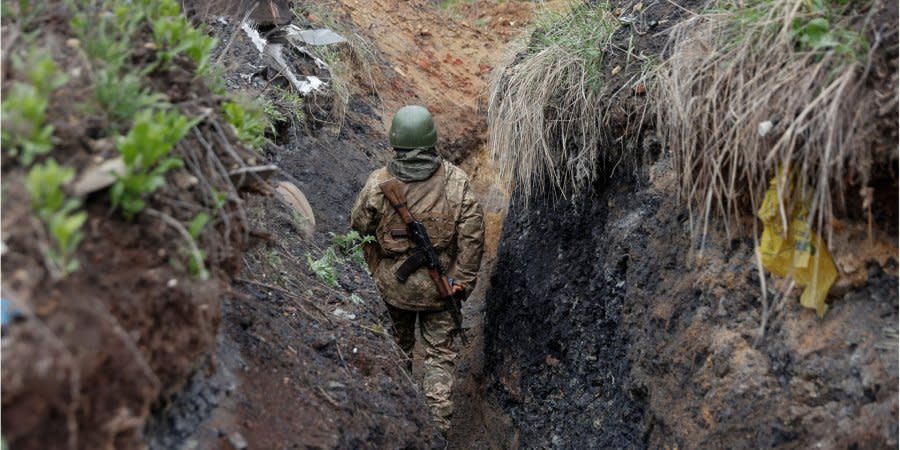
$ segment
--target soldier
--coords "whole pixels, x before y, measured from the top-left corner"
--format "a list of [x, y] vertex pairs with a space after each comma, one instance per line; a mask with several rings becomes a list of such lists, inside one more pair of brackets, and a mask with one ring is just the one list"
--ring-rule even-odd
[[375, 236], [376, 242], [365, 247], [367, 263], [386, 304], [393, 324], [395, 340], [408, 357], [408, 369], [412, 367], [412, 353], [415, 342], [415, 325], [418, 317], [421, 341], [425, 351], [423, 387], [433, 419], [446, 437], [453, 408], [451, 397], [456, 351], [452, 346], [453, 332], [456, 328], [447, 304], [440, 297], [436, 286], [425, 267], [417, 268], [403, 283], [397, 279], [396, 272], [416, 248], [410, 243], [404, 223], [379, 186], [390, 179], [400, 179], [410, 213], [425, 226], [429, 238], [449, 276], [453, 279], [452, 293], [468, 296], [474, 287], [483, 252], [483, 213], [470, 188], [468, 176], [459, 168], [440, 157], [435, 148], [437, 135], [431, 114], [423, 106], [405, 106], [396, 113], [392, 121], [389, 140], [395, 151], [394, 159], [384, 168], [378, 169], [371, 174], [357, 199], [351, 215], [351, 227], [361, 234]]

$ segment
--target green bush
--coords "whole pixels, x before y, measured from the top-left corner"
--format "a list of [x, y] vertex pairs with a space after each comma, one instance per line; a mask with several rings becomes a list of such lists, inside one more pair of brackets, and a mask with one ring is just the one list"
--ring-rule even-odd
[[269, 142], [265, 135], [266, 131], [272, 129], [273, 126], [266, 111], [266, 106], [250, 99], [236, 98], [235, 101], [227, 102], [222, 106], [222, 111], [226, 119], [232, 127], [236, 135], [244, 144], [257, 151], [261, 151], [265, 144]]
[[375, 242], [374, 236], [360, 236], [357, 231], [352, 230], [344, 235], [329, 233], [332, 239], [332, 243], [342, 255], [349, 257], [356, 264], [364, 269], [368, 268], [364, 256], [362, 248], [364, 244]]
[[209, 58], [212, 50], [216, 44], [216, 40], [200, 30], [193, 27], [181, 13], [179, 5], [173, 0], [165, 0], [154, 6], [150, 14], [150, 21], [155, 43], [158, 49], [161, 67], [166, 67], [176, 55], [183, 54], [192, 60], [197, 65], [197, 72], [202, 74], [207, 70]]
[[49, 53], [42, 51], [36, 51], [29, 54], [25, 62], [15, 54], [11, 59], [15, 70], [24, 74], [27, 82], [14, 82], [5, 94], [2, 103], [2, 145], [10, 155], [18, 157], [21, 163], [27, 166], [31, 165], [37, 156], [45, 154], [53, 148], [53, 126], [45, 123], [50, 94], [68, 80], [58, 69]]
[[126, 72], [122, 74], [111, 68], [103, 68], [97, 72], [94, 89], [96, 99], [111, 121], [115, 124], [126, 124], [141, 111], [162, 108], [168, 103], [164, 95], [152, 92], [149, 88], [144, 87], [143, 77], [134, 72]]
[[114, 207], [121, 207], [124, 215], [130, 219], [144, 208], [145, 204], [144, 198], [165, 183], [164, 174], [174, 168], [180, 167], [182, 163], [180, 159], [168, 156], [175, 144], [182, 139], [196, 123], [176, 111], [168, 110], [154, 112], [146, 110], [137, 114], [133, 126], [127, 135], [118, 139], [117, 148], [124, 160], [125, 170], [123, 174], [118, 176], [110, 191], [111, 199]]
[[48, 249], [47, 253], [48, 258], [56, 267], [57, 271], [64, 276], [72, 272], [78, 268], [78, 260], [74, 258], [74, 254], [83, 238], [82, 227], [87, 217], [85, 212], [76, 210], [80, 207], [80, 201], [73, 199], [67, 199], [62, 189], [63, 185], [74, 179], [75, 169], [59, 166], [53, 158], [43, 164], [37, 164], [29, 171], [26, 181], [26, 188], [29, 194], [32, 208], [47, 228], [55, 244], [54, 248]]
[[318, 280], [332, 287], [339, 287], [336, 265], [341, 262], [341, 258], [336, 253], [334, 249], [330, 247], [325, 250], [320, 258], [314, 260], [310, 253], [306, 254], [307, 265]]

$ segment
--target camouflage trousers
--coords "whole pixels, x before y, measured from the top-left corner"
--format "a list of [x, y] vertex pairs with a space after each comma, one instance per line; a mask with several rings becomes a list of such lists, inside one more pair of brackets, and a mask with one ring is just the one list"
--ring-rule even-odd
[[410, 311], [387, 305], [394, 328], [394, 338], [410, 360], [411, 368], [412, 353], [415, 342], [415, 327], [417, 316], [419, 321], [421, 343], [425, 351], [423, 388], [432, 417], [437, 426], [445, 433], [449, 430], [451, 417], [453, 412], [452, 391], [454, 380], [454, 366], [457, 353], [452, 346], [452, 333], [455, 327], [450, 311]]

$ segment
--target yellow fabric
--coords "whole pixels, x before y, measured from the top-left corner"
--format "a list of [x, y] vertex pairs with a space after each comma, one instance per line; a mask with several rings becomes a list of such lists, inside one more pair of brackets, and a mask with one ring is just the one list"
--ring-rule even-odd
[[829, 290], [839, 275], [828, 249], [818, 234], [811, 229], [808, 222], [807, 205], [803, 204], [796, 208], [785, 232], [779, 211], [778, 180], [777, 174], [772, 180], [757, 215], [762, 220], [764, 227], [758, 250], [763, 267], [774, 275], [781, 277], [792, 276], [797, 285], [805, 288], [800, 299], [801, 305], [811, 309], [815, 309], [820, 318], [828, 310], [825, 301]]

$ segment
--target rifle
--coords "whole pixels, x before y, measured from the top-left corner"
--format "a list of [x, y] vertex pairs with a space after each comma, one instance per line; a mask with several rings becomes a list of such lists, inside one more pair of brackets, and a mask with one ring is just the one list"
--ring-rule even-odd
[[451, 294], [454, 281], [447, 274], [431, 242], [424, 225], [413, 217], [407, 206], [405, 196], [402, 190], [402, 182], [396, 179], [392, 179], [380, 184], [380, 188], [391, 205], [400, 216], [406, 226], [408, 235], [415, 246], [415, 251], [400, 267], [395, 274], [398, 280], [403, 284], [411, 274], [421, 267], [427, 267], [428, 272], [438, 291], [440, 297], [446, 304], [454, 321], [458, 333], [464, 345], [469, 344], [462, 326], [461, 301], [460, 296]]

